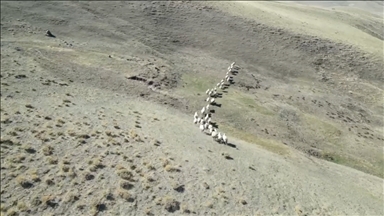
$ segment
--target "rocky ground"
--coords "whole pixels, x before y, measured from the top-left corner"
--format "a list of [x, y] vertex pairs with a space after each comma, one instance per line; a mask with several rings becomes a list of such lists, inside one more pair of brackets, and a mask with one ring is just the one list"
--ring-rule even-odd
[[[363, 18], [372, 24], [369, 48], [359, 47], [322, 35], [301, 34], [292, 23], [285, 28], [263, 20], [236, 15], [229, 9], [223, 5], [195, 2], [7, 2], [1, 1], [1, 215], [8, 215], [296, 215], [383, 215], [383, 87], [382, 58], [371, 44], [382, 42], [380, 31], [383, 27], [372, 18]], [[220, 132], [225, 132], [229, 138], [229, 145], [218, 144], [193, 125], [193, 113], [206, 105], [204, 92], [224, 78], [227, 67], [234, 61], [241, 67], [233, 85], [223, 91], [211, 116]], [[48, 28], [55, 37], [44, 36]], [[358, 18], [349, 17], [348, 26]], [[345, 20], [348, 15], [339, 15], [338, 20]]]

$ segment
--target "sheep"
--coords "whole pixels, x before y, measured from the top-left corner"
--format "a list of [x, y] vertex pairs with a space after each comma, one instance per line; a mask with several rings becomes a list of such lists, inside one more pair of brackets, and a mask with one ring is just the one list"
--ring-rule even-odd
[[194, 121], [193, 121], [195, 125], [198, 121], [198, 118], [194, 118]]
[[208, 129], [209, 124], [207, 123], [205, 123], [204, 126], [205, 129]]
[[212, 138], [214, 138], [214, 140], [217, 136], [217, 132], [216, 129], [213, 129], [212, 133], [211, 134]]
[[197, 119], [197, 123], [200, 123], [201, 119], [199, 116]]
[[217, 83], [216, 87], [217, 85], [217, 88], [220, 84], [221, 83]]
[[222, 137], [222, 139], [225, 145], [226, 144], [228, 143], [228, 139], [226, 135], [225, 136], [225, 132]]
[[206, 92], [207, 95], [210, 90], [209, 88]]
[[206, 115], [204, 118], [204, 120], [206, 123], [209, 117], [209, 115]]
[[225, 77], [225, 79], [228, 79], [229, 76], [228, 73]]
[[212, 104], [216, 103], [215, 102], [215, 99], [213, 97], [210, 102]]
[[204, 114], [205, 112], [205, 107], [203, 107], [201, 111], [201, 114]]
[[220, 82], [220, 83], [224, 83], [224, 79], [223, 78]]
[[204, 124], [205, 122], [206, 121], [202, 118], [200, 122], [200, 124]]
[[205, 129], [204, 125], [202, 124], [201, 123], [199, 127], [201, 131], [202, 133]]
[[208, 127], [209, 130], [209, 134], [211, 134], [211, 136], [213, 132], [213, 128], [211, 127], [209, 127], [210, 126], [212, 125], [209, 125]]
[[206, 107], [206, 111], [209, 112], [210, 105], [208, 104]]
[[217, 88], [215, 86], [214, 88], [214, 92], [216, 92]]
[[194, 117], [195, 118], [199, 117], [198, 116], [197, 112], [195, 112]]
[[208, 118], [207, 121], [209, 123], [211, 123], [211, 118]]
[[206, 100], [207, 103], [210, 99], [210, 98], [209, 96]]
[[210, 123], [208, 127], [209, 129], [213, 129], [213, 127]]
[[221, 143], [222, 137], [220, 133], [220, 131], [217, 136], [217, 140], [220, 144]]
[[234, 61], [230, 66], [232, 69], [234, 67], [235, 63]]

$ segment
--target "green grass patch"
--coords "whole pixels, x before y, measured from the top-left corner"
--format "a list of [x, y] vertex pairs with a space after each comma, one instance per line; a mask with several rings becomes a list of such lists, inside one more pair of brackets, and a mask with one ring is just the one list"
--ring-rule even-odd
[[274, 116], [277, 114], [274, 111], [270, 110], [267, 108], [258, 104], [257, 104], [255, 99], [242, 93], [236, 92], [232, 98], [232, 99], [236, 100], [239, 104], [244, 105], [246, 108], [247, 109], [251, 110], [251, 112], [256, 112], [263, 115]]
[[249, 133], [242, 131], [236, 129], [232, 127], [220, 124], [220, 129], [223, 129], [224, 131], [232, 136], [250, 143], [256, 144], [269, 151], [280, 155], [289, 155], [290, 151], [289, 148], [279, 141], [277, 140], [267, 139], [261, 138]]
[[342, 135], [342, 131], [337, 128], [337, 127], [330, 123], [328, 123], [312, 115], [308, 114], [304, 114], [304, 121], [308, 127], [312, 129], [314, 132], [322, 134], [329, 143], [336, 144], [340, 143], [340, 139]]
[[338, 154], [334, 152], [327, 151], [323, 151], [325, 152], [322, 152], [322, 159], [336, 163], [342, 165], [350, 167], [372, 175], [377, 176], [381, 178], [384, 178], [384, 159], [380, 159], [376, 164], [373, 164], [363, 159], [359, 159], [351, 156]]
[[182, 76], [182, 80], [187, 83], [185, 85], [185, 90], [188, 90], [188, 92], [193, 93], [199, 93], [204, 94], [207, 89], [211, 89], [215, 87], [217, 83], [213, 77], [206, 76], [202, 77], [198, 75], [200, 74], [195, 73], [193, 74], [185, 74]]

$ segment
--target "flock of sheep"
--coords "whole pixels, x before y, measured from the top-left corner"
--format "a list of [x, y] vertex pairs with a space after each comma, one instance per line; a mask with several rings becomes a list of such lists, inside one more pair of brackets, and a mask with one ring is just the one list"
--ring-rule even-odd
[[212, 137], [217, 142], [226, 144], [228, 143], [228, 139], [224, 132], [222, 135], [213, 125], [211, 121], [210, 105], [217, 105], [215, 101], [215, 97], [216, 99], [220, 93], [217, 92], [217, 88], [222, 89], [222, 90], [229, 86], [233, 81], [233, 77], [229, 75], [237, 73], [237, 69], [240, 69], [236, 66], [235, 68], [235, 62], [233, 62], [228, 68], [225, 78], [220, 81], [213, 89], [209, 89], [205, 92], [208, 96], [208, 97], [205, 101], [209, 103], [201, 109], [200, 114], [201, 112], [201, 118], [198, 114], [198, 112], [195, 112], [194, 117], [194, 124], [199, 124], [199, 129], [200, 127], [201, 132], [204, 132]]

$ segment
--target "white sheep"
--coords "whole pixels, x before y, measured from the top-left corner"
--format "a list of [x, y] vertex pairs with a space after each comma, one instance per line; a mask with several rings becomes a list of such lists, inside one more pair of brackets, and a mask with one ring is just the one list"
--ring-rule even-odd
[[223, 142], [226, 144], [227, 144], [228, 140], [227, 135], [226, 137], [225, 132], [222, 137]]
[[201, 111], [201, 114], [204, 114], [205, 112], [205, 107], [203, 107]]
[[213, 129], [213, 127], [210, 123], [208, 127], [209, 129]]
[[217, 132], [216, 129], [213, 129], [212, 133], [211, 134], [212, 138], [214, 138], [214, 140], [217, 136]]
[[213, 97], [210, 102], [212, 104], [216, 103], [215, 102], [215, 99]]
[[210, 105], [208, 104], [206, 107], [206, 111], [209, 112]]
[[209, 96], [206, 100], [207, 103], [210, 99], [210, 98]]
[[[207, 128], [209, 129], [209, 134], [212, 134], [213, 130], [213, 128], [211, 127]], [[211, 126], [210, 124], [209, 126]]]
[[215, 92], [216, 92], [217, 88], [215, 86], [214, 91]]
[[208, 118], [207, 121], [209, 123], [211, 123], [211, 118]]
[[204, 125], [202, 124], [201, 123], [199, 127], [201, 131], [202, 133], [205, 129]]
[[207, 114], [204, 118], [204, 120], [206, 123], [209, 118], [209, 115]]
[[209, 88], [206, 92], [207, 95], [210, 90]]
[[204, 126], [205, 120], [202, 118], [200, 122], [200, 124], [203, 124]]
[[193, 121], [195, 125], [198, 121], [198, 118], [194, 118], [194, 121]]
[[221, 143], [222, 137], [220, 133], [220, 131], [217, 136], [217, 140], [220, 144]]
[[230, 66], [232, 69], [234, 67], [235, 63], [234, 61]]
[[198, 116], [197, 112], [195, 112], [194, 117], [195, 118], [199, 117]]
[[199, 116], [197, 119], [197, 123], [200, 123], [201, 122], [201, 118]]
[[220, 84], [221, 83], [217, 83], [216, 87], [217, 85], [217, 88]]
[[208, 129], [209, 124], [207, 123], [205, 123], [204, 126], [205, 129]]

